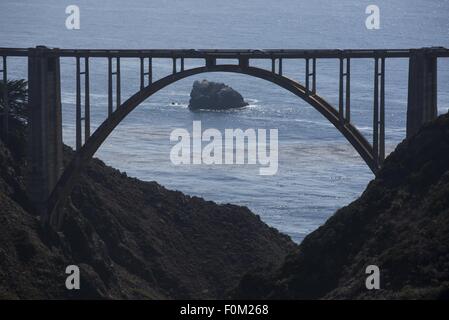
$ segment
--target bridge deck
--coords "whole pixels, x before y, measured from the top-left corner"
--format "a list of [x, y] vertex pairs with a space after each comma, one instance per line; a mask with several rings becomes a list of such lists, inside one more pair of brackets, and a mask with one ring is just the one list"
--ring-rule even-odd
[[[343, 50], [337, 49], [245, 49], [121, 49], [117, 50], [113, 49], [56, 49], [52, 51], [55, 55], [62, 57], [124, 57], [135, 58], [142, 57], [165, 58], [205, 58], [228, 59], [248, 58], [251, 59], [296, 59], [319, 58], [409, 58], [414, 49], [347, 49]], [[27, 56], [29, 52], [27, 48], [0, 48], [0, 56]], [[449, 49], [442, 47], [425, 48], [428, 53], [437, 57], [449, 57]]]

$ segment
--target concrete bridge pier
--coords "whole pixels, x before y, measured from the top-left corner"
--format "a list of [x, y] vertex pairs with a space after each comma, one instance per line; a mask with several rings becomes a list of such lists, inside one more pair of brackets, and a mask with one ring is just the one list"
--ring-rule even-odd
[[27, 188], [29, 197], [39, 214], [44, 225], [48, 225], [49, 219], [47, 204], [48, 199], [56, 184], [63, 170], [63, 152], [62, 129], [60, 74], [60, 63], [58, 55], [53, 53], [58, 50], [44, 47], [37, 47], [29, 49], [28, 64], [29, 98], [30, 117], [29, 122], [30, 126], [29, 133], [29, 159], [30, 171], [28, 175]]
[[411, 55], [409, 61], [408, 105], [407, 110], [407, 138], [417, 133], [420, 127], [427, 122], [436, 119], [438, 114], [437, 107], [437, 57], [432, 55], [430, 49], [424, 49], [411, 50]]

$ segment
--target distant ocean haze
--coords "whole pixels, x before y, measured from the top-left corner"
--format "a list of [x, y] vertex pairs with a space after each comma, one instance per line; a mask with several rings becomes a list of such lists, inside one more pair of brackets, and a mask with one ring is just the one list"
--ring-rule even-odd
[[[190, 77], [167, 87], [147, 100], [127, 117], [111, 135], [96, 155], [108, 164], [144, 180], [154, 180], [169, 188], [223, 203], [233, 203], [247, 206], [269, 224], [290, 235], [297, 243], [320, 225], [336, 210], [359, 196], [374, 175], [353, 148], [331, 124], [313, 108], [289, 92], [265, 81], [241, 75], [214, 73]], [[54, 0], [19, 2], [12, 0], [1, 0], [0, 5], [0, 47], [30, 47], [38, 45], [65, 48], [362, 48], [406, 48], [430, 46], [449, 46], [448, 1], [385, 1], [377, 1], [381, 17], [380, 30], [367, 30], [365, 24], [367, 1], [282, 1], [270, 2], [253, 0], [224, 2], [199, 0], [183, 1], [152, 1], [138, 0], [125, 4], [117, 0], [104, 2], [77, 0], [81, 16], [80, 30], [69, 31], [65, 27], [65, 7], [73, 3]], [[217, 166], [210, 165], [174, 166], [170, 160], [170, 133], [176, 128], [191, 129], [193, 121], [201, 121], [203, 129], [216, 128], [222, 132], [227, 128], [279, 129], [279, 168], [275, 176], [260, 176], [257, 167], [245, 165]], [[389, 153], [404, 137], [408, 71], [407, 60], [386, 60], [386, 146]], [[368, 59], [351, 61], [351, 99], [352, 121], [368, 139], [372, 139], [372, 126], [374, 61]], [[242, 109], [222, 112], [190, 112], [187, 107], [193, 81], [205, 79], [227, 83], [241, 93], [250, 105]], [[64, 141], [73, 147], [75, 136], [75, 67], [73, 59], [61, 59]], [[92, 125], [94, 130], [107, 116], [107, 59], [91, 59], [91, 89]], [[317, 92], [334, 106], [338, 106], [338, 60], [317, 60]], [[122, 102], [139, 89], [139, 60], [122, 58]], [[449, 61], [442, 61], [439, 65], [439, 91], [438, 102], [441, 113], [449, 109]], [[284, 61], [284, 75], [303, 82], [305, 69], [304, 61]], [[21, 78], [26, 77], [26, 64], [21, 58], [11, 58], [9, 62], [10, 77]], [[154, 80], [171, 73], [171, 60], [154, 59]], [[256, 66], [271, 69], [270, 62], [251, 62]], [[196, 61], [186, 60], [186, 68], [200, 64]]]

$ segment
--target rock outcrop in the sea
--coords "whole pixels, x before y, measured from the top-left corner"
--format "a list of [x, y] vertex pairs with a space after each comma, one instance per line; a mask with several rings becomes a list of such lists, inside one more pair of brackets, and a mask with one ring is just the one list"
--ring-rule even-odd
[[189, 108], [192, 110], [224, 110], [243, 107], [249, 105], [244, 100], [241, 94], [230, 87], [222, 83], [213, 82], [205, 80], [200, 81], [195, 81], [190, 95]]
[[[305, 238], [295, 253], [288, 256], [285, 263], [275, 272], [248, 273], [233, 296], [242, 298], [333, 299], [449, 299], [449, 113], [422, 128], [412, 139], [403, 141], [386, 160], [383, 168], [358, 200], [339, 210], [320, 228]], [[377, 265], [380, 270], [380, 290], [367, 290], [365, 283], [367, 277], [366, 270], [367, 265]]]
[[[23, 175], [25, 169], [24, 152], [25, 145], [17, 143], [21, 135], [10, 138], [16, 142], [8, 148], [0, 139], [0, 299], [40, 299], [87, 298], [140, 299], [211, 299], [224, 298], [227, 291], [236, 286], [243, 275], [249, 270], [263, 266], [274, 269], [295, 246], [288, 237], [269, 227], [245, 207], [230, 205], [222, 205], [166, 189], [155, 182], [145, 182], [131, 178], [95, 159], [85, 171], [66, 208], [66, 219], [61, 232], [54, 233], [43, 230], [26, 197]], [[79, 266], [81, 271], [81, 289], [69, 291], [65, 289], [66, 267], [73, 264]], [[66, 148], [65, 152], [66, 158], [73, 152]]]

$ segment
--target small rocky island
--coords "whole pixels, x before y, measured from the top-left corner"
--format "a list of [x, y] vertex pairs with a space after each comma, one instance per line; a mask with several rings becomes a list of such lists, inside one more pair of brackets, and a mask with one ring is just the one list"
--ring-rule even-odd
[[189, 108], [191, 110], [225, 110], [237, 108], [241, 108], [248, 105], [244, 100], [241, 94], [223, 83], [219, 83], [206, 80], [195, 81], [190, 95]]

